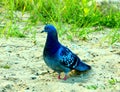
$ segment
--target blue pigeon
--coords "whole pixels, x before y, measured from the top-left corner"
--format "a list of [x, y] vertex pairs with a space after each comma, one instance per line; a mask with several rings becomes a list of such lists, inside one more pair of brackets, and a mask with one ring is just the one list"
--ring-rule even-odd
[[56, 29], [53, 25], [48, 24], [48, 25], [45, 26], [43, 31], [40, 33], [47, 32], [47, 37], [43, 53], [43, 58], [48, 67], [49, 67], [55, 71], [59, 74], [58, 77], [59, 80], [60, 78], [60, 73], [63, 72], [65, 73], [65, 75], [63, 79], [66, 80], [67, 78], [68, 73], [72, 70], [75, 69], [73, 70], [84, 71], [92, 69], [90, 68], [92, 67], [88, 65], [81, 61], [80, 58], [69, 49], [61, 44], [58, 40], [58, 37]]

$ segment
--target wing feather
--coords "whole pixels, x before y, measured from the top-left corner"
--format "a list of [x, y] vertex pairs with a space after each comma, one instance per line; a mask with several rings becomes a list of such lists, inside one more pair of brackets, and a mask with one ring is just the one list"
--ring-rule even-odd
[[59, 60], [61, 64], [68, 67], [73, 69], [74, 68], [77, 66], [79, 62], [79, 58], [76, 56], [78, 55], [76, 55], [70, 51], [67, 47], [61, 47], [59, 50]]

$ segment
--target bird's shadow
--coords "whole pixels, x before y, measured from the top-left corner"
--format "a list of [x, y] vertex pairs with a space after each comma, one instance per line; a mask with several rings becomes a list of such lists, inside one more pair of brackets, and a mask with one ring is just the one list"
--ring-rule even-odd
[[70, 74], [68, 79], [66, 80], [61, 80], [61, 82], [65, 83], [69, 83], [73, 84], [74, 83], [79, 83], [77, 82], [81, 83], [85, 83], [89, 81], [91, 77], [90, 76], [92, 72], [92, 70], [88, 70], [90, 71], [81, 72], [77, 71], [74, 73]]
[[[63, 80], [64, 73], [63, 73], [63, 76], [61, 76], [61, 79], [56, 79], [56, 77], [58, 74], [55, 71], [51, 71], [52, 72], [48, 71], [42, 74], [42, 77], [44, 75], [44, 76], [48, 76], [51, 75], [51, 78], [50, 77], [43, 77], [43, 79], [40, 80], [47, 81], [49, 80], [49, 81], [57, 81], [57, 82], [62, 82], [62, 83], [71, 83], [71, 84], [74, 84], [74, 83], [85, 83], [89, 81], [91, 77], [92, 76], [93, 70], [92, 69], [84, 72], [79, 72], [79, 71], [71, 71], [68, 77], [67, 80]], [[47, 78], [46, 80], [45, 78]], [[51, 79], [52, 78], [52, 79]], [[56, 79], [56, 80], [55, 80]]]

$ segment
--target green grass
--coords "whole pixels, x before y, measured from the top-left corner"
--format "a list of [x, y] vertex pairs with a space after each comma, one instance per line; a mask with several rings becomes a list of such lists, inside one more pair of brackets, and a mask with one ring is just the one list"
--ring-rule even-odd
[[118, 83], [120, 83], [120, 80], [114, 79], [116, 78], [112, 78], [108, 80], [108, 82], [110, 85], [114, 85]]
[[91, 90], [95, 90], [99, 87], [96, 85], [89, 85], [87, 86], [86, 87], [86, 88]]
[[108, 35], [107, 35], [101, 40], [103, 41], [108, 40], [110, 42], [107, 44], [113, 44], [118, 41], [120, 41], [120, 33], [118, 28], [115, 28], [111, 30]]
[[109, 84], [111, 85], [115, 85], [117, 81], [118, 80], [111, 78], [113, 79], [108, 80]]
[[11, 68], [11, 66], [7, 64], [5, 65], [0, 65], [0, 68], [9, 69]]
[[[1, 7], [0, 14], [0, 21], [5, 21], [4, 25], [2, 27], [4, 28], [0, 28], [0, 31], [1, 35], [5, 35], [7, 34], [7, 37], [12, 37], [10, 36], [17, 37], [25, 37], [25, 31], [31, 28], [28, 28], [35, 25], [36, 25], [40, 22], [45, 23], [43, 24], [49, 23], [54, 24], [57, 28], [61, 30], [59, 32], [61, 36], [64, 32], [65, 33], [67, 34], [67, 38], [71, 40], [75, 37], [85, 40], [87, 39], [87, 35], [92, 32], [96, 31], [100, 31], [98, 30], [94, 30], [94, 31], [88, 30], [85, 29], [88, 27], [97, 27], [95, 26], [103, 27], [107, 27], [113, 29], [108, 36], [104, 37], [107, 39], [111, 38], [110, 39], [110, 43], [113, 44], [116, 42], [120, 41], [120, 32], [118, 31], [120, 27], [120, 11], [112, 5], [105, 2], [100, 6], [96, 6], [98, 5], [94, 2], [94, 0], [52, 0], [47, 1], [49, 0], [1, 0], [0, 3], [0, 9]], [[21, 20], [15, 13], [16, 11], [20, 11], [22, 14], [23, 16], [25, 13], [29, 13], [30, 15], [31, 16], [27, 19], [29, 20]], [[21, 32], [19, 28], [16, 28], [20, 25], [16, 24], [18, 22], [24, 22], [25, 24], [24, 29], [23, 27], [24, 32]], [[64, 26], [66, 25], [70, 25], [71, 27], [67, 29]], [[66, 33], [66, 30], [68, 30], [68, 33]], [[83, 28], [81, 31], [80, 28]], [[16, 25], [15, 26], [15, 27], [12, 26]], [[1, 23], [0, 26], [2, 25]], [[13, 30], [12, 32], [10, 31]], [[9, 33], [5, 33], [6, 32], [7, 32]]]
[[1, 29], [3, 31], [0, 31], [0, 34], [2, 34], [1, 37], [2, 35], [5, 36], [6, 38], [13, 37], [18, 37], [22, 38], [25, 37], [25, 33], [24, 35], [19, 29], [18, 26], [14, 24], [14, 26], [12, 26], [12, 25], [9, 21], [9, 23], [5, 25], [7, 26]]

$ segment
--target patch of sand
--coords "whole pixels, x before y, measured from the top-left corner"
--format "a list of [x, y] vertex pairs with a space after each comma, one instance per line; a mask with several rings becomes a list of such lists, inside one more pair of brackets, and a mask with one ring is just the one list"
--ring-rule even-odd
[[78, 41], [71, 42], [67, 40], [63, 40], [59, 38], [61, 43], [62, 43], [67, 46], [83, 60], [87, 63], [92, 66], [92, 70], [91, 70], [87, 72], [75, 74], [76, 73], [70, 74], [70, 75], [68, 79], [66, 81], [57, 79], [57, 73], [54, 73], [51, 69], [46, 66], [43, 60], [42, 55], [43, 49], [45, 42], [46, 38], [46, 34], [42, 34], [38, 31], [37, 30], [36, 39], [36, 45], [34, 45], [33, 40], [29, 38], [10, 38], [7, 40], [3, 38], [0, 39], [0, 92], [120, 92], [120, 43], [115, 43], [118, 45], [111, 46], [107, 46], [105, 42], [101, 45], [99, 45], [99, 41], [104, 35], [106, 35], [101, 32], [95, 33], [89, 35], [89, 39], [92, 39], [85, 42], [80, 40]]

